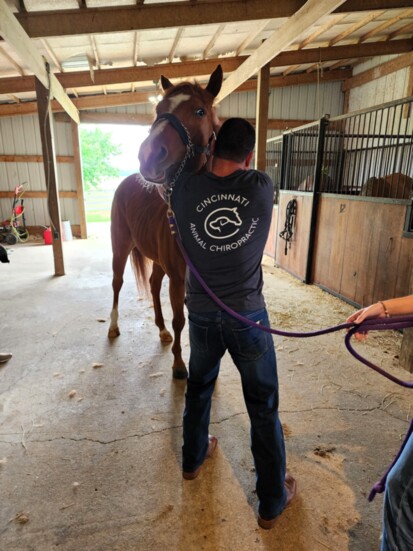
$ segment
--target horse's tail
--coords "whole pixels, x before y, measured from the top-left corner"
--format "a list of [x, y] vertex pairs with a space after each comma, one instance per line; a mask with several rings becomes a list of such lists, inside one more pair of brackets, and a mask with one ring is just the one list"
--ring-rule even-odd
[[134, 247], [130, 254], [132, 268], [134, 273], [137, 285], [139, 292], [145, 295], [145, 297], [149, 297], [150, 295], [149, 276], [148, 278], [149, 267], [153, 264], [150, 260], [141, 253], [137, 247]]

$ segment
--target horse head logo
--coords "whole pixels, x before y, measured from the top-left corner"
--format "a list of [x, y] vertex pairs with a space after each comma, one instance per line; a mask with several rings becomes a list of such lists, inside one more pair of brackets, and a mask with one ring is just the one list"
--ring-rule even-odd
[[209, 214], [205, 221], [204, 227], [207, 234], [214, 239], [225, 239], [231, 237], [237, 233], [238, 233], [239, 229], [242, 224], [242, 221], [236, 207], [230, 208], [223, 207], [215, 210]]

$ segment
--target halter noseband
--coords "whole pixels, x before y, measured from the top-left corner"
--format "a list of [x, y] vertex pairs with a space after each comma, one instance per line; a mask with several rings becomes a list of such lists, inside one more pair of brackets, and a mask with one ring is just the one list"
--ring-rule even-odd
[[196, 155], [204, 154], [208, 157], [211, 154], [210, 147], [212, 140], [216, 138], [215, 132], [213, 131], [206, 146], [198, 145], [193, 143], [189, 132], [185, 125], [172, 113], [163, 113], [157, 117], [152, 126], [153, 129], [160, 121], [165, 120], [176, 130], [180, 138], [186, 149], [185, 155], [173, 178], [168, 184], [168, 187], [165, 192], [171, 194], [172, 189], [182, 172], [188, 160]]

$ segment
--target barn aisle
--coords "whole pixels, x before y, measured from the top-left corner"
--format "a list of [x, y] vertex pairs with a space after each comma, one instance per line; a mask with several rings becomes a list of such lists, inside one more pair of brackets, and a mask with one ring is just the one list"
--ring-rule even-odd
[[[215, 459], [207, 460], [197, 481], [185, 482], [181, 479], [180, 453], [185, 382], [171, 380], [171, 352], [159, 343], [149, 300], [138, 296], [129, 266], [120, 303], [120, 337], [111, 343], [107, 338], [111, 300], [111, 252], [106, 235], [64, 243], [66, 277], [54, 278], [51, 247], [35, 244], [15, 246], [9, 265], [0, 265], [1, 349], [13, 352], [13, 359], [0, 366], [0, 548], [9, 551], [49, 550], [84, 551], [218, 551], [268, 550], [291, 551], [370, 551], [379, 548], [382, 495], [369, 505], [366, 498], [371, 486], [387, 466], [398, 447], [411, 415], [412, 394], [360, 366], [344, 349], [342, 334], [307, 340], [277, 338], [281, 407], [290, 470], [298, 480], [298, 496], [270, 533], [257, 527], [253, 467], [249, 446], [249, 429], [238, 376], [229, 358], [225, 357], [213, 404], [211, 431], [220, 441]], [[305, 285], [265, 261], [266, 295], [273, 325], [294, 331], [341, 323], [354, 308], [314, 287]], [[400, 335], [370, 335], [362, 351], [406, 380], [410, 375], [396, 366]], [[188, 359], [188, 338], [184, 330], [184, 357]], [[171, 312], [166, 306], [166, 318], [170, 327]], [[167, 304], [167, 286], [162, 293]]]

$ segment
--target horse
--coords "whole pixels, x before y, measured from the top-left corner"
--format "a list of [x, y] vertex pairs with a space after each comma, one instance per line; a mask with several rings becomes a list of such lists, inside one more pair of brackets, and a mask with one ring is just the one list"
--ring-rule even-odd
[[[194, 173], [204, 169], [209, 161], [212, 143], [215, 138], [214, 127], [216, 121], [213, 108], [213, 102], [221, 87], [223, 74], [220, 64], [211, 75], [205, 89], [197, 83], [184, 82], [174, 86], [163, 74], [160, 81], [165, 94], [156, 107], [156, 117], [148, 136], [139, 149], [140, 173], [131, 175], [121, 182], [114, 195], [111, 213], [112, 266], [113, 272], [113, 301], [108, 338], [119, 337], [118, 316], [119, 295], [123, 282], [123, 275], [127, 259], [130, 254], [138, 285], [148, 283], [149, 264], [152, 260], [152, 270], [149, 280], [149, 284], [159, 336], [162, 343], [173, 342], [172, 351], [174, 358], [172, 368], [174, 379], [185, 379], [188, 375], [185, 363], [182, 358], [181, 335], [185, 322], [184, 310], [185, 280], [185, 262], [171, 233], [167, 218], [167, 206], [164, 193], [166, 189], [171, 190], [182, 171]], [[161, 285], [165, 274], [169, 276], [169, 294], [173, 315], [172, 324], [174, 339], [165, 327], [160, 298]]]
[[360, 192], [360, 196], [379, 197], [398, 199], [409, 199], [413, 190], [413, 179], [405, 174], [399, 173], [393, 173], [386, 176], [380, 177], [370, 177], [362, 186]]

